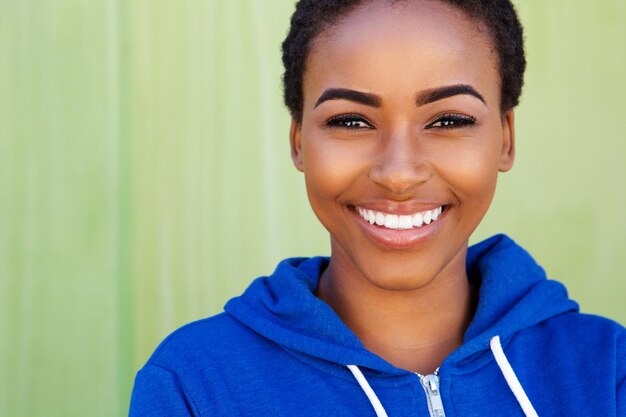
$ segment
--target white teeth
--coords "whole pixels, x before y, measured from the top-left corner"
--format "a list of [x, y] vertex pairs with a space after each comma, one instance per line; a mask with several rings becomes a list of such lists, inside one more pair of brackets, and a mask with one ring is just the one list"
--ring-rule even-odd
[[398, 228], [401, 229], [411, 229], [413, 226], [412, 218], [411, 216], [401, 215], [400, 217], [399, 215]]
[[388, 214], [386, 216], [385, 214], [385, 219], [384, 226], [387, 228], [394, 229], [398, 229], [398, 222], [399, 224], [398, 215]]
[[421, 226], [423, 222], [423, 218], [421, 213], [415, 213], [417, 214], [413, 215], [412, 220], [413, 224], [417, 227], [421, 227]]
[[357, 207], [358, 214], [371, 224], [375, 224], [387, 228], [397, 230], [404, 230], [421, 227], [424, 223], [429, 224], [438, 219], [444, 209], [441, 207], [434, 209], [416, 213], [412, 215], [397, 215], [378, 212]]

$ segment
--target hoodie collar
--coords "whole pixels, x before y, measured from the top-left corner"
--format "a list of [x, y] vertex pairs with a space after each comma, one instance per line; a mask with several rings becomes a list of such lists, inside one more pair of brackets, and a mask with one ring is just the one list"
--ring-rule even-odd
[[[329, 259], [325, 257], [293, 258], [281, 262], [271, 276], [257, 278], [241, 296], [231, 299], [225, 306], [226, 312], [252, 330], [288, 349], [337, 364], [354, 364], [388, 374], [406, 374], [407, 370], [400, 370], [366, 349], [351, 330], [344, 324], [329, 306], [314, 295], [321, 274], [327, 266]], [[498, 235], [469, 248], [467, 259], [469, 279], [479, 287], [479, 301], [476, 313], [464, 337], [464, 344], [449, 356], [445, 363], [457, 363], [489, 349], [489, 339], [497, 334], [504, 338], [553, 316], [578, 309], [577, 304], [567, 298], [567, 293], [562, 284], [547, 279], [544, 271], [527, 252], [506, 236]]]
[[507, 236], [501, 234], [492, 237], [469, 248], [467, 256], [467, 270], [470, 281], [479, 287], [479, 299], [477, 309], [464, 337], [464, 343], [445, 360], [448, 364], [467, 363], [489, 349], [490, 340], [495, 336], [505, 339], [522, 330], [558, 315], [579, 310], [578, 304], [568, 298], [567, 289], [559, 282], [547, 279], [545, 272], [536, 262], [531, 255]]
[[393, 374], [406, 373], [366, 349], [351, 330], [346, 326], [329, 306], [314, 295], [321, 274], [328, 265], [329, 257], [316, 257], [314, 258], [293, 258], [282, 261], [271, 276], [256, 279], [241, 296], [232, 299], [225, 305], [225, 311], [246, 326], [283, 347], [331, 362], [341, 364], [356, 363], [361, 366]]
[[512, 333], [564, 312], [578, 310], [578, 305], [569, 299], [565, 287], [559, 282], [547, 279], [545, 272], [535, 261], [530, 254], [505, 235], [497, 235], [469, 248], [467, 258], [467, 267], [469, 279], [479, 287], [479, 301], [475, 315], [465, 335], [465, 342], [487, 332], [491, 336], [498, 334], [505, 337]]

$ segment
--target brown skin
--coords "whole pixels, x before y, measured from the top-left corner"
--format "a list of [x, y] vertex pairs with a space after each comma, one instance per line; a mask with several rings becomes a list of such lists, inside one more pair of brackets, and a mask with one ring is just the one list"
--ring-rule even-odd
[[[514, 158], [513, 111], [501, 114], [498, 62], [485, 31], [462, 12], [444, 4], [428, 0], [400, 2], [392, 7], [383, 0], [366, 3], [316, 38], [308, 59], [303, 88], [304, 100], [302, 121], [293, 120], [291, 131], [292, 158], [297, 169], [304, 173], [310, 205], [331, 236], [331, 263], [320, 279], [317, 296], [329, 304], [368, 349], [398, 367], [421, 373], [432, 373], [453, 350], [460, 346], [475, 309], [476, 295], [468, 281], [465, 267], [468, 239], [486, 213], [494, 194], [498, 173], [511, 169]], [[434, 228], [416, 243], [400, 248], [386, 245], [372, 238], [367, 225], [355, 211], [355, 206], [396, 214], [407, 214], [442, 206], [446, 209]], [[416, 96], [432, 89], [456, 84], [470, 85], [484, 98], [484, 102], [470, 94], [459, 94], [427, 104], [416, 104]], [[366, 105], [349, 99], [327, 100], [316, 106], [319, 97], [329, 88], [346, 88], [379, 96], [379, 106]], [[458, 117], [451, 119], [455, 128], [443, 129], [440, 124], [451, 121], [450, 114], [476, 118], [472, 125], [459, 124]], [[352, 114], [350, 121], [328, 125], [334, 116]]]

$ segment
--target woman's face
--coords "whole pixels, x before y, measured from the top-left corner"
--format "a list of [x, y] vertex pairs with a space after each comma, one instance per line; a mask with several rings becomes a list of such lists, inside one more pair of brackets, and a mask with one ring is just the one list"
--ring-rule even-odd
[[292, 154], [296, 167], [304, 172], [308, 196], [314, 212], [331, 235], [332, 263], [344, 270], [356, 273], [380, 288], [409, 290], [423, 287], [438, 276], [463, 272], [468, 239], [485, 214], [494, 194], [498, 172], [508, 170], [513, 162], [513, 118], [511, 112], [502, 117], [497, 59], [485, 29], [458, 10], [437, 1], [404, 1], [392, 6], [386, 1], [372, 1], [355, 10], [316, 38], [308, 58], [303, 83], [304, 102], [302, 121], [293, 123], [291, 132]]

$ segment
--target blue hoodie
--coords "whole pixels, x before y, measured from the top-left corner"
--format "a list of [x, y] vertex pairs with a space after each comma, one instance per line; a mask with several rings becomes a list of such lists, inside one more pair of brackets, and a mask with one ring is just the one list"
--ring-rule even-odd
[[281, 262], [272, 276], [256, 279], [242, 295], [227, 302], [224, 313], [182, 327], [164, 341], [137, 375], [130, 408], [130, 416], [380, 416], [484, 417], [489, 416], [626, 416], [626, 329], [609, 320], [579, 313], [577, 304], [569, 299], [563, 284], [547, 279], [544, 272], [525, 251], [505, 236], [496, 236], [468, 249], [468, 276], [480, 289], [477, 311], [465, 335], [463, 345], [447, 357], [435, 375], [419, 375], [395, 367], [366, 349], [329, 306], [314, 296], [320, 274], [328, 263], [328, 258], [290, 259]]

